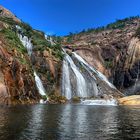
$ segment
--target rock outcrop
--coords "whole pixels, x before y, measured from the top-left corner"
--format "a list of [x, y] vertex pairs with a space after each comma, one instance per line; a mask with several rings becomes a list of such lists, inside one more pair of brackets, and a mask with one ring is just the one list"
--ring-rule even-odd
[[[17, 17], [8, 10], [0, 6], [0, 104], [15, 104], [19, 103], [23, 104], [28, 103], [38, 103], [41, 98], [42, 98], [37, 89], [35, 81], [34, 71], [36, 71], [38, 75], [42, 81], [43, 85], [46, 90], [46, 95], [60, 94], [60, 89], [61, 63], [62, 57], [61, 50], [60, 46], [56, 43], [53, 47], [45, 38], [45, 34], [43, 32], [35, 30], [29, 25], [20, 21]], [[33, 46], [33, 51], [31, 56], [29, 56], [27, 51], [24, 45], [19, 38], [19, 34], [23, 36], [27, 36], [31, 42]]]
[[118, 101], [120, 105], [133, 105], [137, 106], [138, 105], [139, 107], [140, 103], [140, 95], [132, 95], [134, 96], [130, 96], [124, 97], [119, 99]]
[[139, 53], [140, 41], [139, 37], [136, 36], [136, 34], [140, 24], [140, 18], [138, 17], [133, 17], [135, 18], [130, 18], [122, 20], [120, 20], [115, 23], [108, 25], [107, 27], [80, 32], [79, 34], [75, 34], [68, 36], [64, 38], [63, 45], [66, 49], [70, 50], [75, 51], [91, 65], [107, 76], [110, 80], [119, 90], [127, 95], [134, 94], [138, 94], [140, 93], [139, 82], [139, 75], [140, 77], [139, 70], [140, 70], [139, 63], [140, 57]]
[[33, 103], [38, 102], [40, 97], [37, 91], [35, 84], [34, 77], [32, 73], [32, 68], [31, 68], [29, 63], [28, 63], [25, 64], [20, 61], [29, 61], [29, 59], [27, 55], [26, 54], [22, 54], [18, 51], [13, 49], [17, 49], [15, 45], [14, 47], [16, 48], [10, 48], [7, 47], [12, 47], [9, 43], [9, 42], [3, 33], [0, 33], [0, 38], [1, 42], [0, 47], [0, 103], [8, 104], [19, 103]]
[[4, 17], [10, 18], [17, 22], [21, 22], [15, 15], [8, 10], [2, 6], [0, 4], [0, 15], [1, 19], [2, 17], [6, 18]]
[[[127, 95], [132, 94], [140, 94], [139, 80], [140, 81], [139, 75], [140, 77], [140, 42], [139, 35], [136, 35], [136, 33], [140, 24], [140, 17], [129, 18], [124, 20], [120, 20], [115, 23], [109, 25], [105, 28], [100, 28], [95, 30], [91, 30], [70, 36], [64, 37], [60, 45], [55, 39], [55, 43], [52, 44], [53, 40], [52, 38], [48, 41], [45, 36], [43, 32], [32, 29], [32, 27], [22, 22], [13, 14], [8, 10], [0, 6], [0, 104], [27, 103], [37, 103], [41, 97], [38, 92], [35, 82], [34, 69], [42, 81], [43, 85], [46, 90], [46, 94], [52, 96], [56, 101], [55, 94], [59, 99], [60, 95], [60, 89], [62, 68], [62, 64], [63, 56], [61, 47], [62, 43], [64, 47], [71, 52], [74, 51], [87, 61], [90, 65], [95, 67], [98, 70], [107, 76], [109, 79], [119, 90]], [[26, 36], [31, 42], [33, 46], [33, 51], [29, 57], [26, 49], [18, 37], [19, 33], [22, 36]]]

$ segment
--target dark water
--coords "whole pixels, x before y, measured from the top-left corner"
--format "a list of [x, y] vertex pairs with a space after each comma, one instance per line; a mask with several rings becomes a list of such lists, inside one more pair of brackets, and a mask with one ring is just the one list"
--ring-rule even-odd
[[140, 139], [140, 108], [136, 107], [115, 107], [95, 106], [73, 105], [34, 105], [30, 106], [26, 106], [6, 107], [0, 107], [0, 140], [126, 140], [133, 139], [135, 140]]

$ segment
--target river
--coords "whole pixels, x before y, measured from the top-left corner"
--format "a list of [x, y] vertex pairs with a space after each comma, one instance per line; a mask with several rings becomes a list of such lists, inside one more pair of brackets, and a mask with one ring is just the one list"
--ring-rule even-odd
[[114, 106], [92, 106], [76, 104], [58, 105], [47, 105], [40, 104], [36, 105], [27, 105], [7, 107], [0, 107], [0, 140], [123, 140], [136, 139], [140, 139], [140, 107]]

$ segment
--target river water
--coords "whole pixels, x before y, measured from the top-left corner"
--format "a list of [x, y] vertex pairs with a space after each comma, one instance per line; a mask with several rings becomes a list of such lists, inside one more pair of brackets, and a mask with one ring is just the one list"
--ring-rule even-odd
[[29, 105], [31, 106], [26, 105], [22, 106], [6, 107], [0, 107], [0, 140], [123, 140], [140, 139], [140, 107], [134, 107], [100, 106], [93, 106], [73, 104], [61, 105], [44, 105], [38, 104], [40, 105]]

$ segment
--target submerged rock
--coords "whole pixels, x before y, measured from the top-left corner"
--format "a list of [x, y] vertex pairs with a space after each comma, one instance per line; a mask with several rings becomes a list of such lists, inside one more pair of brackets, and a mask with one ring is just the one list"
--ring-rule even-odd
[[55, 95], [51, 95], [50, 94], [48, 103], [51, 104], [65, 104], [67, 101], [66, 97], [54, 94]]

